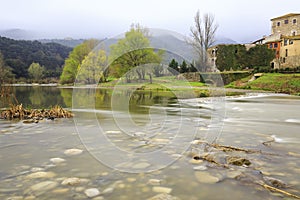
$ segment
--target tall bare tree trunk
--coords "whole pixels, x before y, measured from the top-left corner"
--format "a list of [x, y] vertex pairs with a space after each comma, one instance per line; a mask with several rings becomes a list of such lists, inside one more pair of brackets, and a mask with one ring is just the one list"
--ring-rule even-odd
[[188, 44], [190, 44], [194, 49], [198, 55], [199, 57], [198, 64], [201, 67], [197, 69], [201, 71], [205, 71], [209, 70], [209, 67], [207, 63], [207, 52], [208, 48], [212, 46], [214, 44], [215, 40], [215, 34], [217, 30], [218, 26], [215, 22], [215, 17], [211, 14], [207, 14], [207, 13], [203, 15], [203, 18], [200, 17], [200, 13], [199, 10], [198, 10], [194, 18], [194, 25], [190, 29], [191, 34], [191, 38], [187, 40]]

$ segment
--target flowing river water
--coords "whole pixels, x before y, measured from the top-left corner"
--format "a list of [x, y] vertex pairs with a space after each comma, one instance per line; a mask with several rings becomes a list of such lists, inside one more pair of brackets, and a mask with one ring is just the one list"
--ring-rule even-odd
[[[211, 104], [216, 98], [198, 98], [178, 99], [174, 93], [161, 91], [128, 93], [124, 92], [114, 94], [111, 90], [97, 89], [94, 100], [88, 99], [89, 89], [83, 89], [78, 94], [75, 104], [72, 90], [53, 87], [14, 87], [16, 98], [26, 106], [34, 108], [48, 107], [57, 104], [73, 110], [76, 117], [72, 119], [43, 120], [38, 123], [27, 124], [21, 121], [12, 121], [0, 120], [0, 199], [119, 199], [124, 200], [139, 199], [180, 199], [184, 200], [211, 199], [249, 200], [258, 199], [294, 199], [293, 197], [277, 192], [272, 192], [261, 185], [265, 184], [279, 188], [292, 194], [300, 195], [300, 97], [276, 94], [251, 94], [235, 97], [225, 97], [218, 103], [219, 107]], [[250, 152], [234, 150], [229, 151], [207, 148], [203, 140], [226, 146], [239, 148]], [[241, 166], [226, 163], [228, 157], [239, 157], [250, 162]], [[210, 155], [212, 160], [202, 159], [201, 155]]]

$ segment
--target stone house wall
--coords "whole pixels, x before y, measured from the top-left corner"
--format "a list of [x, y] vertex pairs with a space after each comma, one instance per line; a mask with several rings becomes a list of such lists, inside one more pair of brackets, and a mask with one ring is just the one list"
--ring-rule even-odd
[[271, 19], [272, 25], [272, 34], [276, 34], [279, 33], [286, 36], [292, 36], [299, 35], [300, 33], [300, 14], [296, 14], [290, 13], [292, 14], [289, 14], [278, 17]]

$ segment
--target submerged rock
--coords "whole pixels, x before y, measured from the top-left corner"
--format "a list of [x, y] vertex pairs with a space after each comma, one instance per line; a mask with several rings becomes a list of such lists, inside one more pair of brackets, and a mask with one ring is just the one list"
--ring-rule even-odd
[[159, 194], [147, 199], [148, 200], [181, 200], [177, 197], [175, 197], [165, 193], [161, 193], [163, 194]]
[[208, 172], [204, 171], [196, 171], [195, 174], [196, 179], [200, 182], [202, 183], [206, 183], [211, 184], [219, 182], [219, 178], [211, 175]]
[[171, 193], [172, 189], [173, 188], [164, 187], [156, 186], [155, 185], [152, 189], [153, 192], [160, 193], [164, 193], [168, 194]]
[[236, 156], [231, 156], [233, 157], [229, 156], [231, 157], [227, 157], [226, 162], [227, 160], [227, 164], [229, 164], [239, 166], [247, 166], [251, 165], [251, 163], [248, 159]]
[[263, 178], [267, 184], [268, 184], [274, 187], [279, 188], [286, 188], [287, 186], [287, 184], [280, 180], [272, 177], [263, 177]]
[[67, 188], [58, 188], [60, 189], [56, 189], [52, 191], [52, 193], [59, 194], [61, 194], [69, 192], [69, 189]]
[[150, 164], [145, 162], [141, 162], [143, 163], [140, 163], [133, 165], [133, 169], [144, 169], [150, 166]]
[[109, 187], [105, 189], [104, 189], [102, 193], [105, 195], [110, 194], [114, 191], [114, 188], [110, 187]]
[[64, 160], [66, 159], [58, 158], [51, 158], [50, 161], [51, 162], [54, 164], [58, 164], [66, 161]]
[[46, 169], [38, 167], [33, 167], [32, 169], [31, 167], [31, 172], [35, 172], [44, 171]]
[[21, 196], [13, 196], [6, 199], [7, 200], [23, 200], [23, 197]]
[[74, 177], [70, 178], [67, 178], [63, 180], [61, 184], [63, 185], [76, 186], [80, 184], [81, 182], [82, 181], [78, 178]]
[[230, 171], [228, 172], [227, 172], [226, 176], [229, 178], [235, 179], [236, 178], [242, 174], [242, 172], [238, 171]]
[[52, 172], [48, 172], [40, 171], [39, 172], [35, 172], [26, 176], [27, 179], [31, 179], [44, 178], [54, 178], [52, 177], [56, 176], [56, 174]]
[[149, 179], [148, 184], [153, 185], [155, 185], [156, 186], [161, 184], [161, 180], [157, 179]]
[[84, 151], [80, 149], [68, 149], [64, 151], [64, 154], [69, 156], [78, 155], [82, 153]]
[[97, 196], [100, 195], [100, 191], [96, 188], [88, 188], [90, 189], [86, 189], [84, 192], [87, 197], [92, 198]]
[[192, 168], [195, 170], [203, 171], [207, 170], [207, 167], [203, 165], [199, 165], [201, 166], [196, 166]]
[[55, 188], [58, 184], [57, 182], [51, 181], [43, 181], [45, 182], [41, 182], [34, 185], [30, 187], [30, 190], [37, 196], [38, 196], [50, 190]]

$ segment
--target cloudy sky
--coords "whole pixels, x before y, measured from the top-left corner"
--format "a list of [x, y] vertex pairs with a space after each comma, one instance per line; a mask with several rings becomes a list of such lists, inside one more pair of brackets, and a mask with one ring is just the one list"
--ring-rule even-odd
[[172, 30], [186, 36], [189, 34], [189, 30], [193, 23], [193, 18], [198, 9], [203, 13], [211, 13], [215, 15], [216, 22], [219, 24], [217, 35], [230, 38], [239, 42], [245, 42], [252, 41], [264, 35], [270, 34], [271, 25], [269, 19], [292, 12], [300, 13], [300, 0], [106, 0], [108, 1], [100, 0], [0, 0], [0, 30], [16, 28], [28, 30], [42, 33], [44, 37], [59, 38], [69, 37], [78, 38], [84, 38], [95, 37], [99, 38], [116, 36], [127, 31], [132, 23], [139, 23], [144, 26], [151, 28], [156, 28]]

